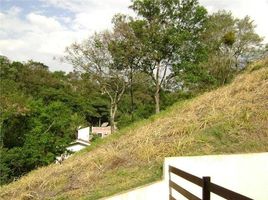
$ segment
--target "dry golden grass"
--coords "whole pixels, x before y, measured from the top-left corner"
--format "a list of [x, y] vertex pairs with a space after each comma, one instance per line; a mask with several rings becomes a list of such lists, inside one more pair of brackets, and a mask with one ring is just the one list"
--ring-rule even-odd
[[244, 74], [239, 76], [229, 85], [211, 92], [206, 93], [192, 100], [176, 104], [165, 111], [147, 120], [135, 124], [108, 138], [94, 146], [73, 156], [61, 165], [54, 164], [33, 171], [19, 180], [0, 188], [0, 199], [96, 199], [151, 182], [161, 178], [164, 157], [173, 156], [230, 153], [263, 152], [268, 150], [268, 58], [251, 66]]

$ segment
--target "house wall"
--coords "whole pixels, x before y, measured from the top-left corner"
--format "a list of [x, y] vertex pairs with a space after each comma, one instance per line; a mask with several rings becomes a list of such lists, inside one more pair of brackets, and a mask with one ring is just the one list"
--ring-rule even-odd
[[111, 134], [111, 127], [109, 126], [105, 127], [92, 127], [92, 133], [96, 133], [95, 134], [101, 133], [102, 134], [102, 138], [103, 137], [107, 136]]
[[[164, 167], [164, 180], [157, 183], [134, 189], [125, 193], [123, 193], [106, 199], [113, 200], [141, 199], [168, 200], [168, 166], [171, 165], [199, 177], [210, 176], [213, 183], [242, 194], [251, 198], [258, 200], [268, 200], [268, 153], [258, 153], [254, 154], [221, 155], [202, 156], [178, 157], [165, 158]], [[172, 174], [171, 179], [176, 183], [200, 197], [202, 193], [200, 187], [194, 185]], [[184, 200], [185, 198], [174, 191], [171, 192], [176, 199]], [[213, 194], [212, 193], [211, 200], [223, 199]]]
[[80, 139], [85, 141], [89, 141], [90, 137], [89, 134], [90, 136], [90, 128], [88, 127], [84, 128], [78, 130], [78, 135], [77, 139]]

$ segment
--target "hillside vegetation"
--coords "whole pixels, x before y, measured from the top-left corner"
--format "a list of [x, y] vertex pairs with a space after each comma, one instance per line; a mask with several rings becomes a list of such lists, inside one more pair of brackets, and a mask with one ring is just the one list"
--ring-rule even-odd
[[85, 150], [73, 156], [61, 165], [53, 164], [47, 167], [43, 167], [33, 171], [19, 180], [0, 188], [0, 199], [97, 199], [150, 182], [161, 179], [163, 162], [165, 157], [213, 154], [226, 154], [268, 151], [268, 58], [249, 67], [246, 72], [236, 78], [231, 84], [200, 96], [189, 101], [179, 102], [165, 111], [146, 120], [135, 124], [99, 142]]

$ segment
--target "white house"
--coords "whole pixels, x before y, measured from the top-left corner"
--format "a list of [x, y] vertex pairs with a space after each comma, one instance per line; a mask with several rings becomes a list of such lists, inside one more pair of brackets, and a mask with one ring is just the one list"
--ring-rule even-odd
[[101, 137], [102, 138], [103, 138], [111, 134], [111, 127], [109, 126], [105, 127], [92, 127], [92, 134], [95, 134]]
[[[90, 140], [92, 139], [92, 135], [90, 135], [90, 129], [91, 128], [87, 127], [78, 130], [77, 139], [73, 142], [66, 148], [66, 150], [72, 153], [78, 152], [79, 151], [85, 148], [90, 145]], [[66, 152], [61, 155], [62, 156], [57, 156], [56, 159], [56, 163], [61, 163], [65, 160], [71, 156], [71, 154], [69, 154]]]
[[[101, 127], [92, 127], [92, 134], [95, 134], [101, 137], [102, 138], [103, 138], [110, 135], [111, 133], [111, 126], [108, 126], [108, 122], [106, 122], [102, 124]], [[116, 127], [115, 128], [116, 130]]]
[[[101, 127], [92, 127], [92, 130], [90, 130], [90, 127], [83, 128], [78, 130], [77, 139], [69, 145], [66, 149], [68, 151], [72, 153], [78, 152], [79, 151], [85, 148], [90, 145], [90, 141], [93, 137], [93, 134], [99, 135], [102, 138], [107, 136], [111, 134], [111, 127], [107, 125], [109, 124], [107, 123], [103, 123]], [[60, 156], [57, 156], [56, 159], [56, 163], [60, 163], [72, 155], [66, 152]]]
[[75, 152], [79, 151], [90, 145], [90, 140], [92, 137], [92, 135], [90, 135], [90, 128], [88, 127], [84, 128], [78, 130], [78, 134], [77, 139], [73, 142], [66, 148], [68, 151]]
[[94, 133], [95, 134], [96, 134], [102, 137], [102, 138], [107, 136], [111, 134], [111, 127], [107, 125], [109, 124], [107, 123], [103, 123], [101, 127], [92, 127], [91, 131], [90, 128], [90, 127], [83, 128], [78, 130], [77, 139], [73, 142], [66, 148], [67, 150], [73, 152], [73, 153], [81, 150], [90, 145], [90, 141], [92, 138]]

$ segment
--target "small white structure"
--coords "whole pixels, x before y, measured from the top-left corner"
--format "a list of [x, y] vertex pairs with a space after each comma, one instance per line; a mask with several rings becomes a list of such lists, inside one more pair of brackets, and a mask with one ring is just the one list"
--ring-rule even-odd
[[80, 129], [78, 131], [77, 141], [76, 139], [74, 142], [72, 142], [70, 146], [66, 148], [68, 151], [75, 152], [79, 151], [90, 145], [90, 143], [89, 142], [92, 137], [92, 135], [90, 135], [90, 128], [88, 127]]
[[[191, 156], [187, 157], [173, 157], [165, 158], [164, 169], [164, 179], [161, 181], [137, 188], [106, 198], [106, 200], [132, 200], [141, 199], [148, 200], [152, 199], [157, 200], [169, 200], [169, 192], [168, 181], [169, 183], [168, 166], [170, 165], [194, 175], [198, 177], [209, 176], [211, 177], [211, 182], [256, 200], [267, 200], [268, 194], [268, 152], [263, 153], [242, 154], [226, 155]], [[171, 180], [197, 196], [201, 197], [201, 188], [173, 174], [171, 176]], [[172, 195], [176, 199], [184, 200], [184, 197], [172, 189]], [[220, 200], [223, 199], [214, 194], [211, 194], [211, 200]]]
[[[85, 148], [90, 145], [90, 141], [93, 137], [93, 134], [99, 135], [102, 138], [107, 136], [111, 134], [111, 128], [112, 127], [108, 126], [108, 122], [104, 123], [103, 123], [101, 127], [92, 127], [91, 134], [90, 131], [90, 127], [86, 127], [78, 130], [77, 139], [73, 142], [66, 148], [67, 151], [73, 153], [77, 152]], [[56, 159], [56, 163], [61, 163], [66, 159], [72, 155], [66, 152], [60, 156], [57, 156]]]
[[90, 143], [88, 142], [83, 141], [79, 140], [77, 140], [73, 142], [66, 148], [68, 151], [75, 152], [79, 151], [90, 145]]
[[77, 139], [80, 140], [89, 142], [90, 138], [90, 128], [88, 127], [84, 128], [78, 130], [78, 134]]
[[102, 138], [103, 138], [111, 134], [111, 126], [108, 126], [109, 123], [108, 122], [104, 122], [101, 126], [102, 127], [92, 127], [92, 134], [95, 134], [101, 137]]
[[60, 164], [65, 160], [67, 159], [72, 155], [66, 152], [68, 151], [74, 153], [79, 151], [85, 148], [90, 145], [90, 140], [92, 139], [92, 135], [90, 133], [90, 129], [91, 128], [87, 127], [78, 130], [77, 139], [73, 142], [66, 148], [67, 151], [59, 156], [56, 157], [56, 161], [55, 162]]
[[111, 127], [109, 126], [105, 127], [92, 127], [92, 133], [97, 135], [101, 137], [102, 138], [107, 136], [111, 134]]

